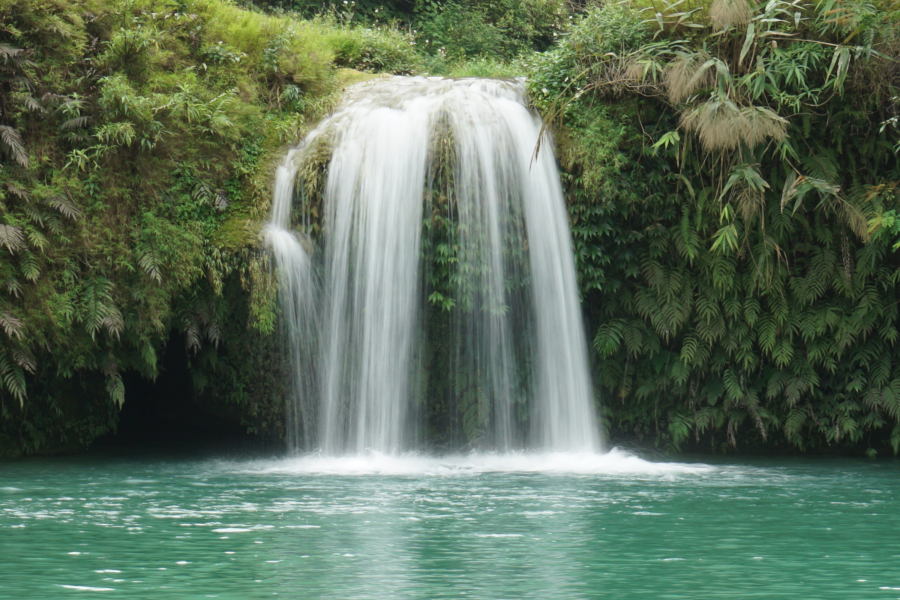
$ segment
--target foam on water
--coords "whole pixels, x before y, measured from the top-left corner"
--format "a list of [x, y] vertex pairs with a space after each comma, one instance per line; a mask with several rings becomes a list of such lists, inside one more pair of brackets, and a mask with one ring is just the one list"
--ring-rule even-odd
[[617, 448], [605, 453], [581, 452], [520, 452], [492, 453], [476, 452], [465, 454], [439, 456], [411, 453], [400, 455], [372, 452], [354, 455], [334, 456], [321, 453], [250, 464], [249, 472], [260, 474], [328, 475], [359, 476], [466, 476], [487, 473], [501, 473], [615, 476], [619, 475], [660, 477], [679, 475], [699, 475], [717, 471], [716, 467], [700, 464], [649, 461]]

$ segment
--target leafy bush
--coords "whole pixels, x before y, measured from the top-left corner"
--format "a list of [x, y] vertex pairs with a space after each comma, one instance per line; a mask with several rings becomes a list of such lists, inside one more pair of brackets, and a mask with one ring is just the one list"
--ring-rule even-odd
[[651, 34], [644, 22], [643, 15], [628, 6], [620, 4], [605, 4], [601, 5], [593, 5], [573, 23], [563, 43], [586, 65], [594, 61], [603, 60], [610, 54], [621, 55], [637, 48], [650, 40]]
[[579, 100], [573, 95], [590, 80], [592, 68], [599, 63], [608, 68], [610, 62], [617, 62], [649, 40], [651, 35], [640, 13], [622, 4], [590, 5], [587, 10], [573, 19], [570, 27], [558, 45], [548, 52], [534, 55], [525, 59], [529, 72], [529, 87], [534, 102], [552, 119], [556, 117], [556, 110], [567, 111], [574, 107], [569, 104]]
[[417, 71], [422, 61], [416, 51], [415, 40], [409, 35], [388, 27], [378, 26], [372, 28], [352, 27], [336, 28], [328, 38], [335, 55], [335, 64], [368, 72], [377, 72], [399, 74], [410, 74]]
[[422, 27], [425, 48], [452, 60], [466, 57], [507, 56], [515, 52], [515, 48], [509, 48], [509, 41], [498, 27], [489, 22], [486, 14], [474, 8], [454, 3], [450, 3], [437, 12], [427, 15]]
[[560, 31], [568, 13], [564, 3], [544, 0], [503, 0], [499, 2], [468, 2], [424, 3], [419, 11], [420, 27], [419, 37], [426, 51], [448, 57], [452, 60], [477, 57], [510, 58], [534, 49], [543, 50], [552, 43]]

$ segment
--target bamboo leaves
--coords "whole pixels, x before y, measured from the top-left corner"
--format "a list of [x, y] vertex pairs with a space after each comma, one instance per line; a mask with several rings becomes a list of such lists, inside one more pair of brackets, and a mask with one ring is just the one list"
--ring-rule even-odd
[[[825, 77], [826, 83], [831, 82], [833, 87], [842, 95], [844, 90], [844, 83], [849, 72], [850, 58], [850, 48], [840, 45], [835, 47], [831, 63]], [[834, 78], [832, 80], [832, 74], [834, 74]]]

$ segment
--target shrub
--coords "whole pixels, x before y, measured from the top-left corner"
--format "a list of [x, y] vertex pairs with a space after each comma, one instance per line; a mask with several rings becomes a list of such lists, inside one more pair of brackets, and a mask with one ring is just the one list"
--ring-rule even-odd
[[410, 74], [419, 70], [422, 61], [416, 51], [415, 41], [412, 36], [386, 26], [377, 26], [372, 28], [354, 27], [335, 28], [328, 37], [328, 41], [334, 53], [337, 65], [368, 72], [377, 72], [399, 74]]

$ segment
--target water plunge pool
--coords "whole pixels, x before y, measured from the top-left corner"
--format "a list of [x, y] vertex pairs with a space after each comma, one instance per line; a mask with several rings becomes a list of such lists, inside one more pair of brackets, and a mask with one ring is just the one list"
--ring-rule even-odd
[[266, 598], [403, 599], [780, 598], [900, 598], [900, 475], [896, 463], [855, 460], [773, 460], [732, 463], [652, 463], [615, 451], [609, 455], [532, 454], [334, 458], [252, 459], [183, 459], [147, 456], [120, 458], [101, 455], [6, 462], [0, 470], [0, 598]]

